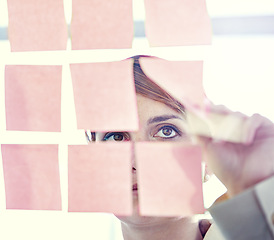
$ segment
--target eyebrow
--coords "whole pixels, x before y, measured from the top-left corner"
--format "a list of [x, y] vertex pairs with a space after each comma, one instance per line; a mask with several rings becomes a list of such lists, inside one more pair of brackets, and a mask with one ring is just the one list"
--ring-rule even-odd
[[149, 124], [161, 122], [172, 119], [179, 119], [184, 120], [180, 117], [175, 115], [160, 115], [162, 116], [158, 116], [150, 118], [147, 122], [147, 124]]

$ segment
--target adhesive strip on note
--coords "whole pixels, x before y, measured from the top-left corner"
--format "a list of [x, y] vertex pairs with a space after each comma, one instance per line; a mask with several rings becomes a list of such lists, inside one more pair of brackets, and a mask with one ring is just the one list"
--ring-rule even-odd
[[201, 45], [211, 44], [211, 38], [212, 32], [210, 19], [206, 9], [206, 5], [205, 0], [174, 0], [170, 1], [160, 0], [156, 1], [150, 0], [145, 0], [146, 22], [145, 20], [146, 35], [149, 41], [150, 45], [154, 47], [165, 46]]
[[132, 1], [123, 0], [101, 1], [99, 0], [72, 0], [72, 14], [71, 31], [72, 49], [76, 50], [83, 49], [100, 49], [123, 48], [131, 48], [134, 33], [133, 28]]
[[39, 210], [61, 210], [61, 196], [58, 157], [58, 145], [2, 145], [2, 154], [4, 174], [6, 197], [6, 205], [7, 209]]
[[152, 57], [143, 57], [139, 60], [142, 68], [145, 74], [152, 80], [169, 93], [179, 101], [183, 103], [187, 101], [193, 105], [203, 105], [206, 97], [204, 92], [203, 83], [203, 61], [168, 61], [163, 59]]
[[77, 125], [79, 129], [89, 129], [95, 131], [107, 131], [111, 130], [130, 131], [134, 131], [138, 129], [138, 119], [136, 97], [133, 78], [132, 65], [132, 59], [116, 62], [93, 63], [79, 64], [71, 64], [71, 70], [74, 92], [75, 105], [77, 117]]
[[7, 130], [30, 131], [47, 131], [57, 132], [61, 130], [61, 90], [62, 66], [14, 66], [10, 65], [5, 67], [5, 94], [6, 116], [6, 124]]
[[63, 4], [63, 0], [25, 0], [23, 4], [21, 0], [8, 0], [8, 10], [9, 24], [8, 28], [11, 47], [11, 51], [39, 51], [62, 50], [66, 49], [68, 35], [67, 30], [67, 26], [65, 20]]
[[69, 212], [107, 212], [119, 215], [131, 215], [132, 211], [132, 182], [131, 173], [132, 169], [131, 164], [131, 143], [111, 143], [95, 143], [93, 144], [80, 146], [80, 145], [69, 146], [69, 161], [68, 165], [69, 183]]
[[166, 143], [158, 143], [140, 142], [135, 145], [136, 160], [140, 210], [140, 214], [146, 216], [187, 216], [204, 212], [202, 188], [201, 160], [202, 156], [201, 150], [198, 146]]

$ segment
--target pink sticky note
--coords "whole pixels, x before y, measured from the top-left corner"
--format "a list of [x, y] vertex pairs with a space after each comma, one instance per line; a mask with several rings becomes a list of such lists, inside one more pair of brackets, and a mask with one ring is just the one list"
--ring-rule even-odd
[[201, 151], [199, 147], [191, 145], [174, 144], [164, 143], [158, 143], [138, 142], [135, 148], [136, 154], [137, 174], [139, 195], [140, 211], [141, 215], [154, 216], [174, 216], [181, 215], [186, 216], [204, 212], [203, 202], [202, 187], [201, 160]]
[[94, 131], [107, 131], [111, 130], [134, 131], [138, 128], [138, 119], [136, 99], [132, 69], [132, 59], [116, 62], [95, 63], [79, 64], [71, 64], [71, 70], [77, 119], [77, 125], [79, 129], [90, 129]]
[[188, 101], [194, 105], [202, 106], [206, 97], [204, 92], [203, 83], [203, 61], [168, 61], [163, 59], [157, 58], [148, 57], [144, 57], [140, 59], [140, 64], [145, 74], [152, 80], [168, 92], [179, 101], [183, 103]]
[[62, 50], [66, 49], [68, 33], [67, 32], [67, 26], [65, 20], [63, 5], [63, 0], [24, 0], [23, 5], [21, 0], [7, 0], [8, 5], [9, 27], [8, 29], [10, 42], [12, 51], [32, 51], [55, 50]]
[[7, 209], [41, 210], [61, 210], [61, 196], [59, 175], [58, 156], [58, 145], [2, 145], [2, 152], [4, 175], [6, 195], [6, 205]]
[[69, 212], [108, 212], [120, 215], [130, 215], [132, 211], [132, 191], [131, 168], [131, 143], [97, 143], [86, 146], [69, 146], [69, 163], [68, 167], [69, 175]]
[[151, 46], [170, 46], [193, 45], [198, 45], [211, 44], [211, 33], [212, 33], [210, 20], [206, 8], [205, 0], [171, 0], [173, 1], [160, 0], [156, 1], [152, 0], [145, 0], [146, 21], [145, 22], [146, 34]]
[[72, 12], [73, 16], [71, 24], [71, 31], [72, 49], [76, 50], [81, 49], [99, 49], [122, 48], [131, 48], [134, 33], [133, 28], [132, 1], [124, 0], [100, 1], [102, 0], [72, 0]]
[[61, 127], [61, 90], [62, 66], [6, 66], [5, 74], [6, 122], [7, 130], [32, 131], [60, 131]]

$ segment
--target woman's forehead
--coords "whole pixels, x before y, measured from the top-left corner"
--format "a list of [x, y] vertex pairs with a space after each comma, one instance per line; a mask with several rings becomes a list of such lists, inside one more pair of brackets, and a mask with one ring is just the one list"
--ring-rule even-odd
[[154, 117], [161, 116], [174, 116], [174, 118], [182, 119], [184, 115], [177, 112], [163, 103], [159, 102], [143, 96], [137, 94], [137, 100], [138, 112], [139, 120], [142, 121], [147, 121], [152, 118]]

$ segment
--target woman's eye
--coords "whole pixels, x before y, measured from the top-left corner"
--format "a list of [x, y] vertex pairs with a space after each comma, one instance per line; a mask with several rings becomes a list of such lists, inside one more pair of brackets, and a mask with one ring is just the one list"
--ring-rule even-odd
[[169, 138], [173, 138], [180, 135], [178, 130], [177, 130], [173, 127], [169, 126], [166, 126], [162, 127], [152, 136], [155, 137], [168, 139]]
[[124, 132], [111, 132], [109, 133], [108, 133], [104, 136], [103, 141], [129, 141], [130, 139], [130, 137], [128, 133]]

